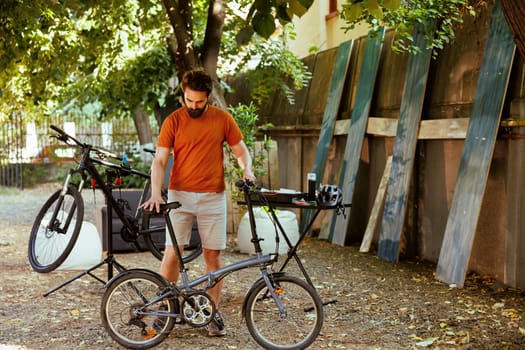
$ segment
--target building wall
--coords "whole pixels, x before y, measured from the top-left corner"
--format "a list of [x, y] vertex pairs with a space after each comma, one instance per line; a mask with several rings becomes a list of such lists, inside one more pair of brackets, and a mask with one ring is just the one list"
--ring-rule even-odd
[[290, 41], [289, 46], [290, 50], [299, 57], [304, 58], [313, 52], [324, 51], [338, 46], [343, 42], [353, 38], [358, 38], [367, 34], [367, 26], [361, 25], [350, 31], [346, 32], [341, 28], [345, 26], [344, 22], [340, 17], [341, 1], [338, 1], [339, 12], [329, 13], [329, 0], [315, 0], [308, 11], [300, 18], [293, 18], [294, 29], [297, 35], [295, 40]]

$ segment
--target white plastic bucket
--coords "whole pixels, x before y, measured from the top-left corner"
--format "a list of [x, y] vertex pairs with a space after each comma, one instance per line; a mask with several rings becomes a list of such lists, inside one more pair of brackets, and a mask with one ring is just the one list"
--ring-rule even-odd
[[[256, 226], [256, 231], [260, 239], [264, 239], [260, 243], [262, 250], [264, 254], [274, 253], [276, 249], [275, 233], [277, 229], [279, 240], [278, 254], [286, 254], [289, 248], [284, 238], [277, 225], [275, 226], [269, 215], [262, 207], [257, 207], [253, 209]], [[281, 210], [277, 210], [276, 215], [292, 245], [296, 244], [299, 238], [298, 225], [296, 214], [291, 211]], [[237, 236], [237, 245], [240, 252], [243, 253], [254, 254], [255, 252], [251, 239], [251, 231], [248, 213], [245, 213], [239, 224]]]
[[[102, 261], [102, 246], [99, 234], [95, 225], [89, 222], [83, 221], [78, 238], [72, 251], [66, 259], [56, 270], [86, 270]], [[74, 227], [74, 222], [72, 222], [70, 227]]]

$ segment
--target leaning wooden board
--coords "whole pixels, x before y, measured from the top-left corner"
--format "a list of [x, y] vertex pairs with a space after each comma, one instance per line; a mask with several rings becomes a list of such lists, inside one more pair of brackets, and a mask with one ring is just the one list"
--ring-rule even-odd
[[382, 258], [389, 261], [397, 261], [399, 253], [399, 244], [405, 219], [407, 198], [412, 172], [418, 132], [422, 111], [432, 51], [426, 48], [424, 34], [416, 27], [414, 34], [414, 42], [422, 51], [417, 54], [411, 54], [408, 59], [407, 72], [396, 133], [391, 169], [382, 220], [378, 250], [378, 255]]
[[393, 156], [389, 156], [386, 163], [385, 167], [376, 196], [365, 232], [360, 248], [359, 252], [368, 252], [374, 236], [377, 226], [378, 226], [379, 216], [382, 211], [384, 207], [384, 203], [391, 169], [392, 157]]
[[489, 171], [506, 91], [515, 49], [515, 44], [502, 10], [498, 0], [494, 6], [491, 22], [474, 100], [455, 187], [438, 263], [436, 275], [437, 279], [449, 284], [454, 284], [459, 287], [463, 286], [467, 269]]
[[[324, 113], [318, 142], [315, 153], [313, 166], [311, 172], [316, 173], [318, 184], [322, 179], [324, 173], [328, 154], [333, 135], [333, 131], [341, 99], [353, 44], [353, 39], [341, 44], [338, 49], [336, 56], [335, 63]], [[311, 219], [313, 212], [308, 210], [303, 214], [300, 227], [304, 230]]]
[[[364, 137], [379, 64], [385, 29], [381, 28], [378, 32], [370, 32], [366, 41], [361, 68], [349, 130], [343, 158], [340, 168], [339, 177], [339, 186], [342, 190], [344, 201], [351, 204], [354, 191]], [[332, 242], [341, 246], [345, 244], [348, 227], [349, 214], [345, 215], [338, 215], [334, 212], [328, 226], [330, 230], [328, 238]]]

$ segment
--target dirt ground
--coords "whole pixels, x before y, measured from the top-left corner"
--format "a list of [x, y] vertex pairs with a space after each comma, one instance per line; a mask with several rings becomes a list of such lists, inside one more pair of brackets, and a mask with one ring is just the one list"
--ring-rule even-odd
[[[309, 236], [299, 250], [299, 255], [324, 301], [336, 301], [325, 307], [325, 320], [321, 334], [311, 348], [320, 349], [525, 349], [525, 295], [523, 291], [507, 288], [485, 277], [472, 274], [468, 276], [465, 287], [460, 289], [448, 286], [434, 279], [435, 266], [427, 263], [405, 261], [395, 264], [382, 261], [374, 253], [360, 254], [357, 247], [339, 247]], [[77, 271], [57, 271], [43, 275], [33, 271], [27, 261], [27, 241], [33, 220], [40, 207], [56, 187], [49, 185], [23, 191], [0, 189], [0, 349], [112, 349], [119, 348], [104, 330], [100, 320], [100, 303], [104, 285], [87, 275], [46, 297], [42, 294], [80, 272]], [[252, 270], [245, 270], [226, 277], [221, 308], [229, 332], [224, 338], [208, 338], [202, 330], [179, 325], [157, 349], [258, 349], [257, 344], [252, 340], [240, 315], [240, 308], [246, 291], [258, 275]], [[147, 268], [157, 271], [160, 263], [149, 253], [116, 254], [116, 260], [128, 268]], [[87, 192], [83, 195], [86, 203], [86, 220], [94, 222], [94, 203], [103, 204], [101, 196]], [[247, 257], [236, 251], [235, 238], [232, 234], [224, 259], [225, 264]], [[203, 269], [203, 261], [197, 260], [192, 268], [197, 273]], [[94, 272], [104, 280], [107, 276], [106, 268], [100, 268]]]

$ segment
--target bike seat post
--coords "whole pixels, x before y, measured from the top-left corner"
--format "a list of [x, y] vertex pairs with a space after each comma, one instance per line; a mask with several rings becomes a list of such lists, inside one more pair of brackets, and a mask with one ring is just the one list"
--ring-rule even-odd
[[180, 253], [178, 242], [174, 231], [169, 213], [170, 213], [171, 209], [167, 209], [169, 210], [164, 210], [163, 214], [166, 224], [173, 246], [173, 248], [177, 257], [179, 265], [179, 272], [183, 274], [185, 274], [186, 267], [182, 258], [181, 251]]
[[255, 252], [258, 256], [262, 254], [262, 249], [260, 243], [260, 239], [257, 234], [256, 227], [256, 223], [253, 211], [253, 207], [251, 195], [252, 191], [249, 186], [245, 185], [243, 189], [248, 213], [251, 231], [251, 235], [252, 237], [251, 241], [254, 246]]

